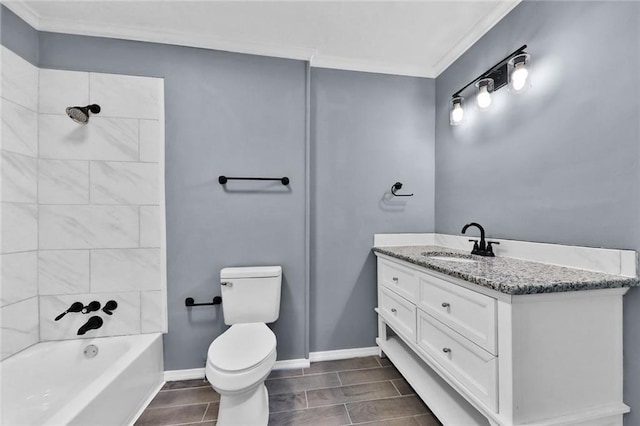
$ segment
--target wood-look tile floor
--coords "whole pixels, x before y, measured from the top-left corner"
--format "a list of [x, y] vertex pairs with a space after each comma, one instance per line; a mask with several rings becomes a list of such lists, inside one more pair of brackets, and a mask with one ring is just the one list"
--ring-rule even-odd
[[[291, 425], [311, 425], [328, 426], [337, 425], [402, 426], [437, 426], [441, 424], [388, 360], [377, 357], [363, 357], [352, 359], [312, 363], [308, 369], [282, 370], [273, 371], [265, 383], [269, 392], [270, 426]], [[215, 425], [217, 416], [220, 397], [205, 380], [187, 380], [167, 383], [152, 401], [135, 424], [136, 426], [151, 425], [191, 425], [208, 426]]]

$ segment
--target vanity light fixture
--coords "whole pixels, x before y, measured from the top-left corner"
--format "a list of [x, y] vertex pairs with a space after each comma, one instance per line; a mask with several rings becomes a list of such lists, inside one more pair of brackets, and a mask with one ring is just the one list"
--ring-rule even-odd
[[524, 52], [528, 45], [524, 45], [519, 48], [497, 63], [453, 94], [450, 103], [450, 124], [453, 126], [459, 125], [462, 121], [464, 116], [464, 111], [463, 98], [460, 94], [471, 85], [475, 85], [476, 91], [476, 102], [478, 109], [485, 110], [491, 106], [492, 102], [492, 93], [509, 84], [511, 91], [518, 93], [524, 90], [528, 85], [528, 68], [530, 61], [530, 55]]

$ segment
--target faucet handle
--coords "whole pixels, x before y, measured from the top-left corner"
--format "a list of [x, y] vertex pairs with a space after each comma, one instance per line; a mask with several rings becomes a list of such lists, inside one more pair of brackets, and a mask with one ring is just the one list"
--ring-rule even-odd
[[474, 245], [471, 254], [475, 254], [479, 251], [478, 240], [473, 239], [469, 239], [469, 241], [474, 243]]
[[84, 306], [81, 312], [85, 314], [99, 310], [101, 306], [100, 302], [96, 301], [91, 301], [88, 305]]
[[493, 254], [493, 250], [492, 245], [495, 244], [499, 245], [500, 243], [501, 242], [492, 241], [488, 241], [487, 244], [487, 250], [488, 252]]

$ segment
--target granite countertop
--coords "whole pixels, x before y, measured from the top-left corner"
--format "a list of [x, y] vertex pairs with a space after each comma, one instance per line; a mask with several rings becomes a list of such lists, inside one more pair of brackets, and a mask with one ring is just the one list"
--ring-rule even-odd
[[[435, 246], [399, 246], [395, 247], [374, 247], [373, 251], [406, 261], [416, 265], [420, 266], [494, 290], [511, 295], [518, 295], [612, 288], [629, 287], [638, 285], [638, 279], [619, 275], [614, 275], [504, 257], [486, 257], [471, 255], [464, 251]], [[446, 260], [439, 260], [428, 256], [439, 256], [437, 255], [476, 260], [476, 262], [457, 262]]]

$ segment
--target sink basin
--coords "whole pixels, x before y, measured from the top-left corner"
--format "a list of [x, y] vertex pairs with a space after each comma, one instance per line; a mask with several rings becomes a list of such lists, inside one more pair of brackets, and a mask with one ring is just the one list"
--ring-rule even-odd
[[448, 256], [444, 255], [446, 256], [428, 256], [429, 259], [451, 262], [464, 263], [475, 263], [478, 261], [476, 260], [467, 258], [455, 257]]
[[430, 252], [422, 252], [421, 255], [433, 260], [450, 262], [465, 263], [475, 263], [478, 261], [470, 255], [466, 254], [446, 252], [436, 251]]

